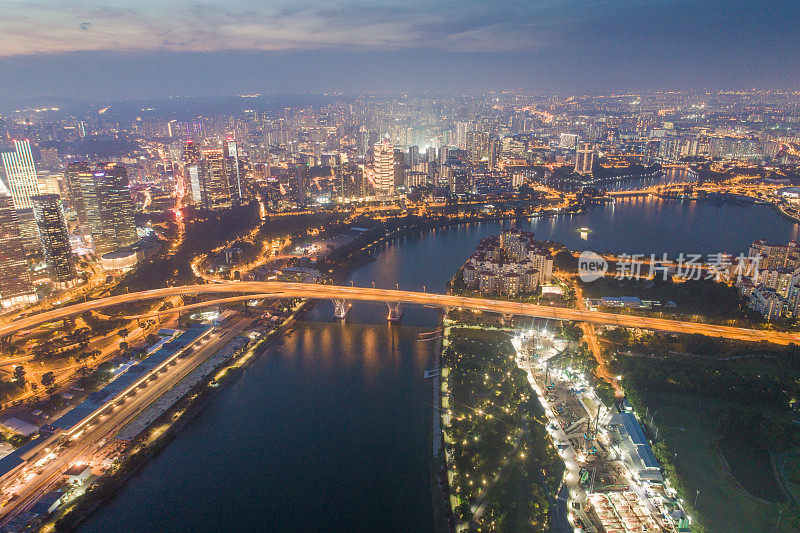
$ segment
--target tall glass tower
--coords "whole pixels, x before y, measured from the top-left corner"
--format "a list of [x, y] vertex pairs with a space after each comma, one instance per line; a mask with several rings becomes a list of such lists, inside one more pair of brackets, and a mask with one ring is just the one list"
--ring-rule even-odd
[[11, 194], [16, 209], [26, 209], [32, 207], [30, 197], [38, 194], [38, 183], [36, 171], [28, 140], [19, 141], [14, 139], [15, 151], [2, 153], [2, 161], [5, 172], [5, 187]]
[[0, 273], [0, 303], [3, 308], [36, 302], [36, 296], [22, 243], [18, 214], [11, 195], [0, 184]]
[[68, 231], [66, 221], [60, 196], [56, 194], [46, 194], [30, 197], [33, 204], [33, 210], [45, 258], [51, 274], [51, 278], [54, 283], [63, 284], [70, 282], [76, 277], [75, 269], [73, 263]]

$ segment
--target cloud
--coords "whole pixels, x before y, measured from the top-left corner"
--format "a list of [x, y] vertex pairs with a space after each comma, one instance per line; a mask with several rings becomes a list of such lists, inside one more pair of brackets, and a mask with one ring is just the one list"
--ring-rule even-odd
[[57, 3], [33, 0], [28, 2], [12, 1], [0, 19], [0, 56], [30, 55], [79, 51], [150, 51], [162, 49], [184, 51], [257, 50], [269, 51], [323, 49], [336, 47], [383, 50], [413, 48], [464, 51], [498, 51], [536, 46], [544, 40], [535, 34], [542, 30], [541, 18], [559, 18], [557, 11], [576, 2], [541, 0], [528, 3], [442, 0], [436, 3], [375, 1], [364, 3], [353, 0], [331, 0], [323, 2], [273, 2], [266, 6], [243, 0], [200, 4], [191, 0], [142, 0], [132, 5], [119, 0], [73, 0]]

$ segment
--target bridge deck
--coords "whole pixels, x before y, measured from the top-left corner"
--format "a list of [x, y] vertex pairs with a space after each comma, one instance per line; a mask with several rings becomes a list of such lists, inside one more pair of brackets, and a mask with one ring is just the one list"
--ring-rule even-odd
[[[267, 298], [285, 298], [342, 299], [364, 301], [409, 303], [441, 307], [466, 309], [560, 320], [579, 321], [605, 325], [612, 325], [678, 333], [697, 334], [733, 339], [752, 341], [763, 341], [780, 344], [800, 343], [800, 335], [788, 333], [665, 319], [617, 314], [606, 312], [582, 310], [479, 298], [471, 298], [431, 293], [384, 289], [296, 283], [272, 282], [233, 282], [225, 283], [171, 287], [121, 295], [90, 301], [40, 313], [0, 326], [0, 338], [48, 322], [79, 314], [83, 312], [132, 302], [186, 295], [215, 294], [239, 294], [238, 300], [250, 297]], [[176, 308], [166, 312], [176, 312]], [[198, 307], [206, 304], [194, 304]]]

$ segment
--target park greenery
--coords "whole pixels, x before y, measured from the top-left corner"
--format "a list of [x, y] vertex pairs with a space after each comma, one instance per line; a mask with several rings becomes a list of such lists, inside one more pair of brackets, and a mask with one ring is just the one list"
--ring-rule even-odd
[[548, 510], [564, 468], [544, 429], [546, 422], [545, 415], [524, 373], [515, 363], [513, 346], [504, 332], [454, 327], [448, 334], [449, 344], [442, 356], [443, 366], [450, 369], [448, 401], [452, 424], [445, 431], [449, 463], [453, 476], [451, 492], [458, 500], [456, 515], [460, 522], [470, 524], [471, 529], [498, 531], [548, 531]]
[[[665, 280], [657, 276], [650, 280], [622, 279], [607, 277], [590, 282], [580, 282], [584, 297], [591, 298], [629, 296], [634, 296], [646, 301], [655, 301], [663, 303], [673, 301], [678, 306], [669, 311], [679, 318], [691, 319], [698, 316], [717, 322], [729, 320], [741, 321], [746, 325], [755, 325], [763, 322], [759, 315], [748, 308], [746, 299], [739, 292], [737, 288], [724, 283], [705, 279], [676, 282], [669, 278]], [[643, 266], [642, 275], [647, 273], [647, 267]], [[626, 312], [641, 312], [627, 309]]]
[[[125, 275], [112, 291], [115, 294], [139, 291], [163, 287], [168, 284], [180, 285], [193, 283], [198, 281], [191, 269], [191, 261], [195, 255], [209, 252], [220, 245], [243, 236], [253, 229], [259, 223], [259, 211], [257, 202], [250, 202], [243, 205], [220, 211], [199, 211], [184, 209], [185, 231], [181, 245], [172, 252], [165, 251], [154, 258], [140, 263]], [[174, 225], [175, 221], [170, 221], [170, 228]]]
[[[725, 347], [729, 343], [691, 336], [696, 348], [685, 353], [678, 352], [662, 353], [642, 353], [632, 349], [631, 354], [618, 353], [610, 365], [613, 373], [622, 375], [626, 390], [632, 388], [645, 394], [649, 391], [694, 394], [733, 401], [739, 404], [757, 404], [781, 410], [788, 409], [791, 402], [800, 396], [800, 385], [797, 381], [797, 376], [800, 371], [800, 347], [792, 345], [787, 347], [771, 347], [768, 352], [752, 346], [749, 354], [732, 355], [723, 351], [711, 352], [713, 346]], [[702, 355], [695, 352], [702, 351]]]
[[[713, 451], [705, 460], [723, 460], [735, 482], [764, 502], [785, 502], [778, 479], [774, 474], [770, 458], [795, 453], [800, 445], [800, 431], [796, 423], [797, 400], [800, 396], [800, 347], [767, 345], [712, 339], [698, 335], [681, 336], [665, 341], [662, 334], [646, 334], [635, 340], [625, 330], [613, 329], [606, 333], [607, 338], [621, 347], [627, 347], [628, 352], [612, 352], [611, 371], [620, 374], [627, 399], [640, 414], [660, 409], [665, 397], [691, 399], [695, 404], [703, 405]], [[675, 450], [685, 436], [672, 430], [661, 432], [660, 438], [653, 446], [653, 452], [673, 485], [681, 496], [690, 501], [695, 491], [687, 491], [680, 476], [681, 472], [675, 463]], [[800, 521], [800, 512], [791, 504], [785, 504], [786, 524]]]

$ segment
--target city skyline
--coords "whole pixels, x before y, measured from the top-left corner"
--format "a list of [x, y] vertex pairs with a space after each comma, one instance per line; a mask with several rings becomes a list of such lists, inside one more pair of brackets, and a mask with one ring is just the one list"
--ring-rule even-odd
[[800, 119], [800, 13], [796, 1], [582, 0], [391, 2], [387, 0], [226, 1], [8, 0], [0, 20], [0, 474], [0, 531], [237, 531], [602, 532], [800, 531]]
[[71, 4], [69, 11], [42, 4], [12, 3], [0, 25], [0, 68], [9, 74], [0, 81], [0, 97], [64, 97], [95, 99], [168, 96], [218, 96], [257, 92], [289, 93], [312, 92], [448, 91], [453, 93], [494, 89], [550, 90], [578, 92], [701, 89], [795, 89], [800, 67], [791, 57], [800, 36], [800, 15], [791, 2], [747, 3], [717, 2], [601, 2], [537, 3], [528, 5], [467, 3], [409, 4], [340, 2], [332, 6], [309, 2], [296, 6], [280, 3], [255, 8], [237, 0], [223, 6], [195, 5], [180, 1], [102, 4], [93, 0]]

